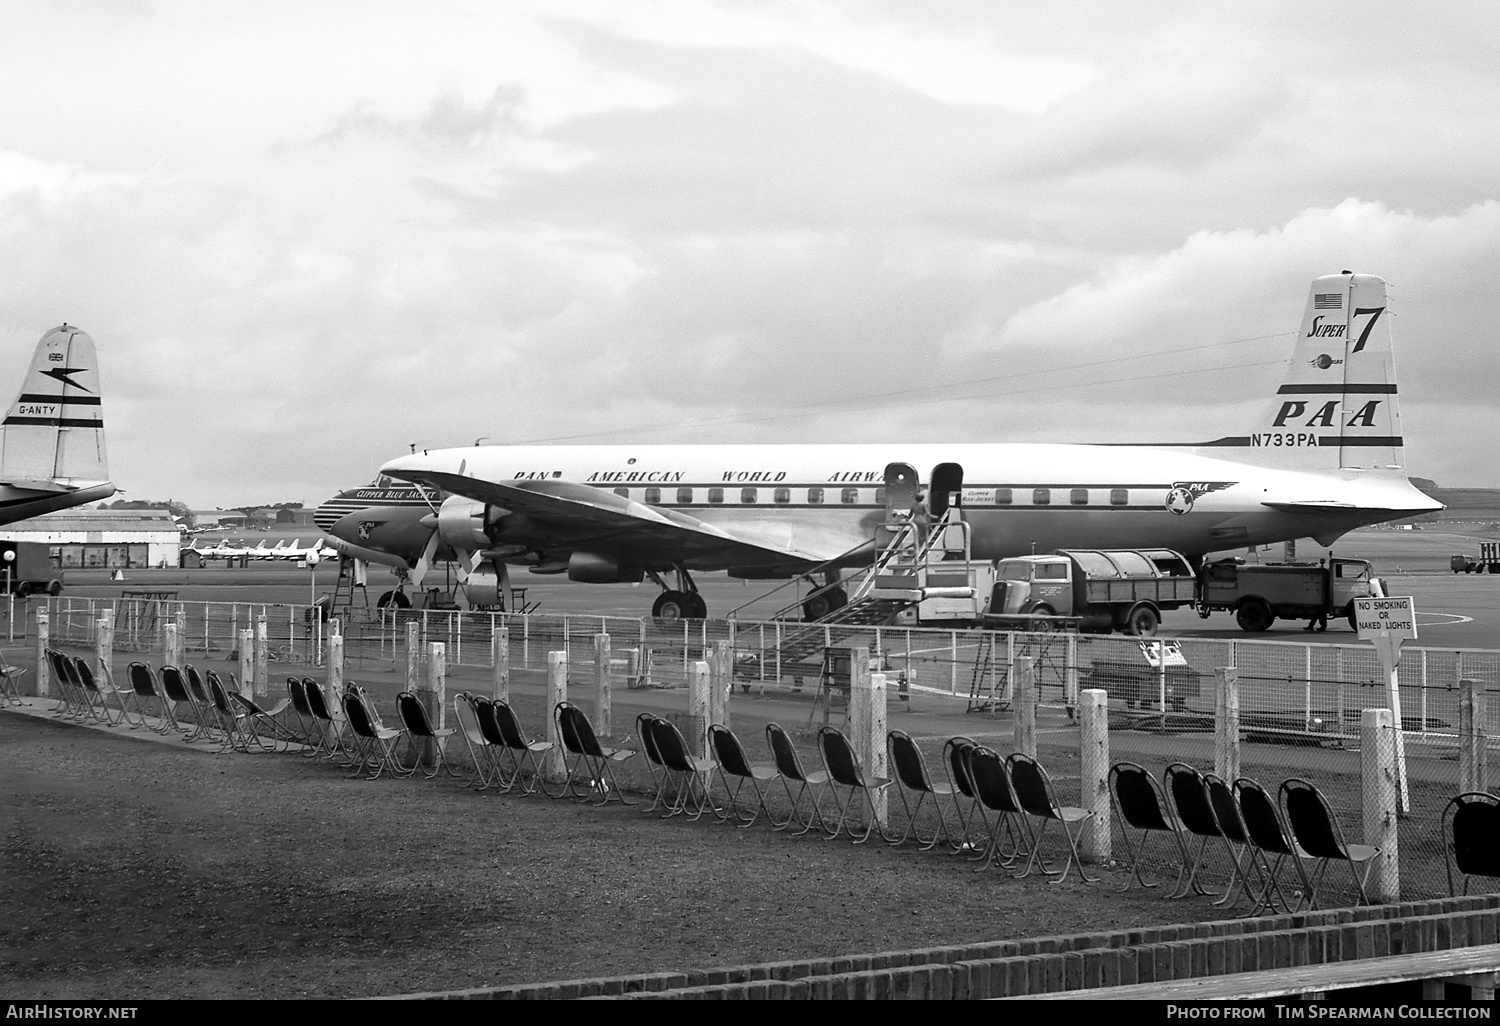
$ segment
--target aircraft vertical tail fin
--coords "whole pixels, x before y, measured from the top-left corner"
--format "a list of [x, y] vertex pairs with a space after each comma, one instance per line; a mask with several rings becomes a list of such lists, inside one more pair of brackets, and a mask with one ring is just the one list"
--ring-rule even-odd
[[1247, 435], [1222, 438], [1203, 444], [1212, 454], [1270, 467], [1313, 470], [1351, 470], [1400, 469], [1404, 462], [1386, 282], [1377, 276], [1344, 273], [1317, 278], [1312, 284], [1297, 340], [1280, 387]]
[[45, 333], [37, 345], [23, 384], [0, 427], [0, 480], [13, 484], [47, 485], [70, 489], [107, 483], [109, 479], [104, 437], [97, 356], [92, 337], [66, 323]]

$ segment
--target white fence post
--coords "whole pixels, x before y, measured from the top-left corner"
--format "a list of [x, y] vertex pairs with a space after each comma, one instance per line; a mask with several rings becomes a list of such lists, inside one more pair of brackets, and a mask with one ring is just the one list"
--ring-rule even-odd
[[503, 626], [492, 629], [491, 645], [493, 684], [493, 697], [497, 700], [509, 702], [510, 692], [509, 630]]
[[327, 693], [331, 696], [341, 696], [343, 692], [345, 662], [344, 657], [344, 637], [339, 633], [330, 633], [327, 640], [327, 656], [325, 670], [325, 678], [327, 686]]
[[[446, 645], [441, 642], [430, 642], [427, 647], [427, 653], [425, 681], [417, 696], [426, 711], [429, 723], [436, 732], [445, 728], [446, 686]], [[436, 739], [432, 739], [424, 745], [422, 764], [430, 768], [437, 764], [439, 753], [437, 746], [442, 743]]]
[[1486, 703], [1482, 683], [1472, 679], [1462, 679], [1459, 683], [1460, 690], [1459, 713], [1459, 792], [1482, 791], [1487, 789], [1487, 738]]
[[1361, 767], [1364, 843], [1382, 848], [1377, 863], [1372, 869], [1368, 888], [1370, 898], [1376, 902], [1394, 902], [1400, 899], [1398, 830], [1397, 825], [1397, 771], [1395, 738], [1398, 727], [1391, 709], [1364, 709], [1361, 721]]
[[689, 727], [686, 740], [693, 754], [701, 758], [708, 757], [707, 730], [710, 723], [712, 698], [711, 668], [708, 662], [700, 660], [691, 664], [688, 679], [688, 714]]
[[419, 636], [420, 629], [416, 621], [409, 621], [407, 625], [406, 640], [407, 665], [406, 670], [406, 691], [416, 691], [420, 678], [420, 672], [421, 654]]
[[1108, 786], [1108, 778], [1111, 762], [1108, 723], [1108, 692], [1104, 689], [1085, 689], [1077, 698], [1080, 720], [1080, 790], [1081, 806], [1093, 814], [1084, 823], [1080, 840], [1082, 857], [1095, 863], [1108, 862], [1112, 853], [1111, 830], [1112, 813]]
[[268, 666], [269, 657], [268, 630], [265, 615], [263, 611], [257, 618], [255, 629], [255, 656], [254, 663], [253, 698], [262, 699], [267, 696]]
[[1240, 710], [1237, 669], [1233, 667], [1220, 667], [1215, 670], [1216, 681], [1215, 702], [1215, 773], [1225, 782], [1231, 784], [1240, 776]]
[[114, 627], [114, 611], [110, 608], [104, 608], [100, 613], [96, 628], [96, 675], [100, 680], [112, 682]]
[[612, 676], [610, 663], [611, 655], [611, 639], [608, 633], [600, 633], [595, 636], [595, 705], [594, 726], [597, 733], [601, 736], [608, 737], [612, 735]]
[[50, 646], [50, 626], [48, 612], [44, 605], [39, 604], [36, 613], [36, 693], [38, 697], [48, 697], [50, 693], [50, 664], [46, 656], [47, 651]]
[[244, 697], [253, 698], [254, 654], [254, 630], [247, 627], [239, 632], [239, 659], [240, 669], [238, 685], [239, 693]]
[[568, 652], [554, 650], [547, 652], [547, 681], [545, 714], [547, 719], [547, 735], [554, 746], [543, 755], [543, 778], [550, 782], [560, 782], [566, 780], [566, 764], [563, 743], [557, 727], [556, 706], [567, 700], [568, 686], [567, 676], [568, 668]]
[[733, 649], [729, 641], [719, 641], [714, 643], [711, 652], [711, 701], [710, 710], [711, 722], [729, 726], [729, 701], [732, 689]]
[[1033, 757], [1037, 754], [1036, 733], [1037, 697], [1032, 656], [1015, 656], [1011, 675], [1013, 679], [1014, 743], [1015, 751]]

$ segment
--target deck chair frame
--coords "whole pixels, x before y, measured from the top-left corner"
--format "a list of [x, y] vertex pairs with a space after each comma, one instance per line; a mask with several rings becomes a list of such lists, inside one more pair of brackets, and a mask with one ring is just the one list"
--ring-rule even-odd
[[1059, 884], [1065, 880], [1070, 867], [1076, 863], [1080, 877], [1087, 883], [1098, 882], [1085, 872], [1076, 842], [1083, 825], [1092, 815], [1091, 811], [1075, 806], [1063, 806], [1057, 800], [1054, 787], [1044, 767], [1034, 758], [1023, 753], [1014, 753], [1006, 760], [1016, 797], [1024, 813], [1041, 824], [1031, 832], [1032, 850], [1026, 866], [1018, 876], [1028, 876], [1034, 866], [1050, 877], [1053, 871], [1048, 869], [1042, 855], [1042, 843], [1049, 826], [1054, 822], [1059, 824], [1069, 848], [1069, 861], [1050, 883]]
[[1311, 873], [1305, 874], [1310, 891], [1306, 908], [1310, 910], [1317, 908], [1318, 893], [1331, 862], [1340, 861], [1347, 862], [1362, 904], [1369, 904], [1366, 883], [1381, 850], [1378, 846], [1346, 843], [1339, 824], [1322, 792], [1313, 783], [1301, 778], [1291, 778], [1284, 781], [1279, 789], [1279, 801], [1285, 821], [1295, 842], [1306, 857], [1316, 863]]
[[[728, 726], [721, 724], [711, 724], [709, 728], [709, 740], [719, 778], [725, 789], [729, 805], [721, 817], [727, 821], [732, 818], [739, 828], [751, 827], [763, 812], [774, 827], [775, 821], [767, 803], [767, 790], [780, 775], [775, 766], [750, 763], [738, 738]], [[755, 808], [746, 819], [740, 812], [739, 797], [748, 783], [757, 799]], [[731, 787], [731, 776], [738, 782]]]
[[[777, 830], [786, 830], [795, 822], [803, 828], [792, 832], [793, 837], [805, 834], [815, 827], [826, 833], [829, 829], [821, 811], [818, 788], [829, 787], [830, 779], [825, 770], [804, 771], [795, 745], [785, 730], [778, 724], [773, 722], [766, 725], [767, 740], [791, 808], [788, 818]], [[809, 815], [804, 819], [797, 814], [804, 796], [808, 798], [810, 806]], [[799, 786], [793, 793], [792, 782]]]
[[[920, 850], [929, 850], [941, 842], [952, 844], [952, 836], [942, 809], [942, 797], [953, 798], [955, 791], [950, 784], [932, 781], [922, 752], [910, 735], [901, 730], [890, 730], [887, 735], [888, 758], [906, 816], [906, 826], [901, 835], [891, 842], [898, 845], [911, 838], [917, 842]], [[921, 837], [919, 822], [920, 811], [930, 797], [938, 818], [938, 825], [929, 838]], [[909, 792], [919, 795], [913, 805], [908, 797]]]

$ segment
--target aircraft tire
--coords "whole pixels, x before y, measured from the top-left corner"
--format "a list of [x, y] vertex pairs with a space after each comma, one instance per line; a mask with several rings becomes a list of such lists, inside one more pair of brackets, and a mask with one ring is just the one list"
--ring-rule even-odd
[[1268, 630], [1274, 622], [1275, 618], [1270, 609], [1264, 601], [1258, 598], [1252, 598], [1242, 601], [1236, 611], [1236, 620], [1241, 629], [1250, 632], [1263, 632]]
[[696, 619], [707, 619], [708, 613], [706, 602], [699, 593], [695, 592], [686, 595], [690, 602], [689, 618]]
[[377, 608], [383, 609], [390, 605], [400, 609], [410, 608], [410, 599], [402, 592], [391, 590], [382, 594], [377, 601]]
[[816, 596], [803, 602], [804, 621], [811, 622], [820, 620], [831, 612], [835, 607], [830, 600], [831, 596], [826, 594]]
[[652, 611], [653, 617], [664, 620], [675, 621], [689, 618], [692, 610], [692, 596], [687, 593], [676, 591], [667, 591], [660, 594], [653, 604]]
[[1147, 603], [1139, 603], [1130, 610], [1126, 618], [1125, 633], [1132, 636], [1150, 637], [1155, 635], [1160, 623], [1160, 618], [1155, 608]]

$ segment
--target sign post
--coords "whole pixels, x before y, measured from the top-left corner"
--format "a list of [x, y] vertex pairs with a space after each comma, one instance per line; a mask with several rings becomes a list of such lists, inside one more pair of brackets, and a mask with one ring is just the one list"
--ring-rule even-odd
[[1388, 706], [1393, 714], [1396, 746], [1396, 769], [1398, 778], [1400, 810], [1403, 815], [1410, 810], [1408, 779], [1404, 748], [1404, 726], [1401, 711], [1397, 672], [1403, 640], [1417, 638], [1414, 603], [1411, 597], [1353, 599], [1357, 634], [1360, 638], [1370, 640], [1378, 653], [1386, 679]]

